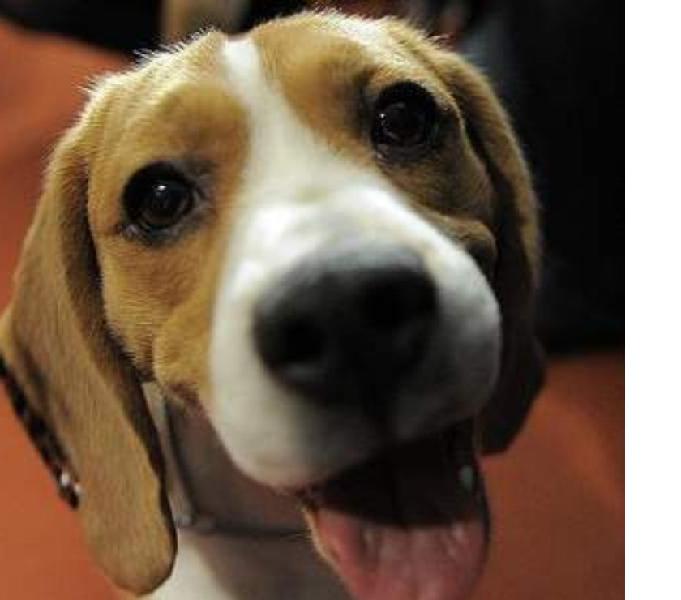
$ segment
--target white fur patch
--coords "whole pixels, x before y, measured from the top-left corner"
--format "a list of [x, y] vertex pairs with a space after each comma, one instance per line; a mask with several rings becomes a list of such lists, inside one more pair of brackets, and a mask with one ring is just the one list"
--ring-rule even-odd
[[314, 482], [366, 457], [376, 450], [377, 442], [365, 417], [352, 407], [319, 407], [282, 387], [265, 368], [256, 353], [251, 335], [253, 307], [270, 283], [304, 257], [351, 237], [401, 244], [420, 254], [438, 287], [447, 328], [440, 343], [441, 356], [427, 359], [447, 367], [446, 386], [439, 386], [415, 376], [413, 385], [406, 386], [395, 400], [394, 430], [404, 440], [477, 412], [491, 392], [497, 371], [500, 340], [498, 307], [490, 288], [469, 254], [414, 214], [399, 193], [382, 174], [336, 154], [315, 132], [301, 122], [273, 81], [266, 80], [257, 47], [248, 38], [224, 44], [224, 66], [228, 89], [243, 105], [249, 117], [250, 147], [236, 206], [237, 212], [226, 254], [216, 302], [211, 359], [214, 424], [237, 465], [254, 478], [273, 486], [297, 486]]

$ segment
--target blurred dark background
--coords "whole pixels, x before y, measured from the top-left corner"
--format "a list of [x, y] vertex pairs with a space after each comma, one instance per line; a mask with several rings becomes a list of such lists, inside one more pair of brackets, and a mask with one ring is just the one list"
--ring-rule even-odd
[[[51, 146], [76, 115], [84, 100], [83, 88], [93, 76], [126, 67], [137, 52], [173, 42], [206, 25], [216, 25], [230, 32], [244, 31], [261, 21], [315, 4], [373, 16], [401, 14], [450, 43], [486, 72], [509, 110], [532, 167], [541, 207], [546, 253], [537, 327], [549, 352], [548, 379], [524, 430], [507, 453], [484, 461], [494, 522], [489, 564], [474, 600], [618, 600], [624, 597], [624, 311], [623, 36], [623, 5], [606, 0], [393, 0], [318, 2], [269, 0], [0, 0], [0, 310], [10, 298], [12, 272], [40, 190], [41, 175]], [[3, 462], [3, 484], [0, 488], [0, 598], [19, 600], [111, 600], [119, 596], [97, 570], [86, 549], [75, 516], [58, 501], [53, 484], [13, 416], [0, 389], [0, 457]]]

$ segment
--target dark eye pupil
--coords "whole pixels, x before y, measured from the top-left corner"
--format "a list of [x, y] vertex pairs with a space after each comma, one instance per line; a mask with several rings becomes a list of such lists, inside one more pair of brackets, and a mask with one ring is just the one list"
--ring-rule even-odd
[[192, 191], [189, 185], [181, 180], [164, 179], [147, 182], [146, 190], [140, 190], [138, 220], [140, 225], [148, 229], [161, 229], [170, 227], [180, 220], [191, 208], [192, 198]]
[[172, 164], [164, 162], [150, 164], [136, 172], [131, 178], [126, 186], [123, 196], [125, 209], [129, 219], [138, 229], [148, 233], [160, 232], [169, 228], [180, 222], [183, 218], [191, 212], [197, 200], [198, 190], [192, 182], [179, 170]]
[[417, 159], [425, 154], [428, 150], [440, 123], [440, 112], [432, 95], [420, 85], [412, 82], [400, 82], [389, 87], [382, 92], [375, 105], [371, 134], [372, 143], [382, 157], [389, 160]]
[[405, 101], [399, 101], [388, 106], [379, 113], [379, 119], [383, 135], [385, 139], [384, 142], [390, 142], [401, 145], [412, 145], [420, 143], [423, 140], [426, 129], [426, 117], [424, 113], [411, 107]]
[[191, 193], [187, 186], [181, 182], [169, 181], [160, 181], [152, 184], [147, 197], [143, 200], [143, 204], [140, 215], [147, 224], [157, 227], [170, 226], [183, 215], [190, 201]]

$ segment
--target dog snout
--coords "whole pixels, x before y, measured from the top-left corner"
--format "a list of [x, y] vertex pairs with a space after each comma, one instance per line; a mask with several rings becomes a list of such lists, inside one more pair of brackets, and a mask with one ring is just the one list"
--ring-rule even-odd
[[438, 315], [437, 288], [419, 256], [407, 248], [389, 245], [350, 244], [344, 248], [305, 259], [290, 269], [265, 291], [255, 307], [254, 324], [255, 343], [262, 361], [278, 380], [303, 395], [320, 402], [329, 402], [367, 400], [377, 410], [383, 410], [381, 399], [392, 395], [392, 390], [415, 371], [431, 337]]

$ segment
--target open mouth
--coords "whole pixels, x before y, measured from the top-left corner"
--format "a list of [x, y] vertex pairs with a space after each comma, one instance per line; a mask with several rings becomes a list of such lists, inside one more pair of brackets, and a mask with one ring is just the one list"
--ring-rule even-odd
[[445, 433], [397, 447], [363, 464], [353, 467], [332, 479], [299, 492], [316, 543], [354, 597], [360, 600], [458, 600], [468, 597], [482, 569], [486, 555], [488, 523], [484, 490], [475, 455], [473, 439], [473, 423], [470, 419], [451, 428]]

